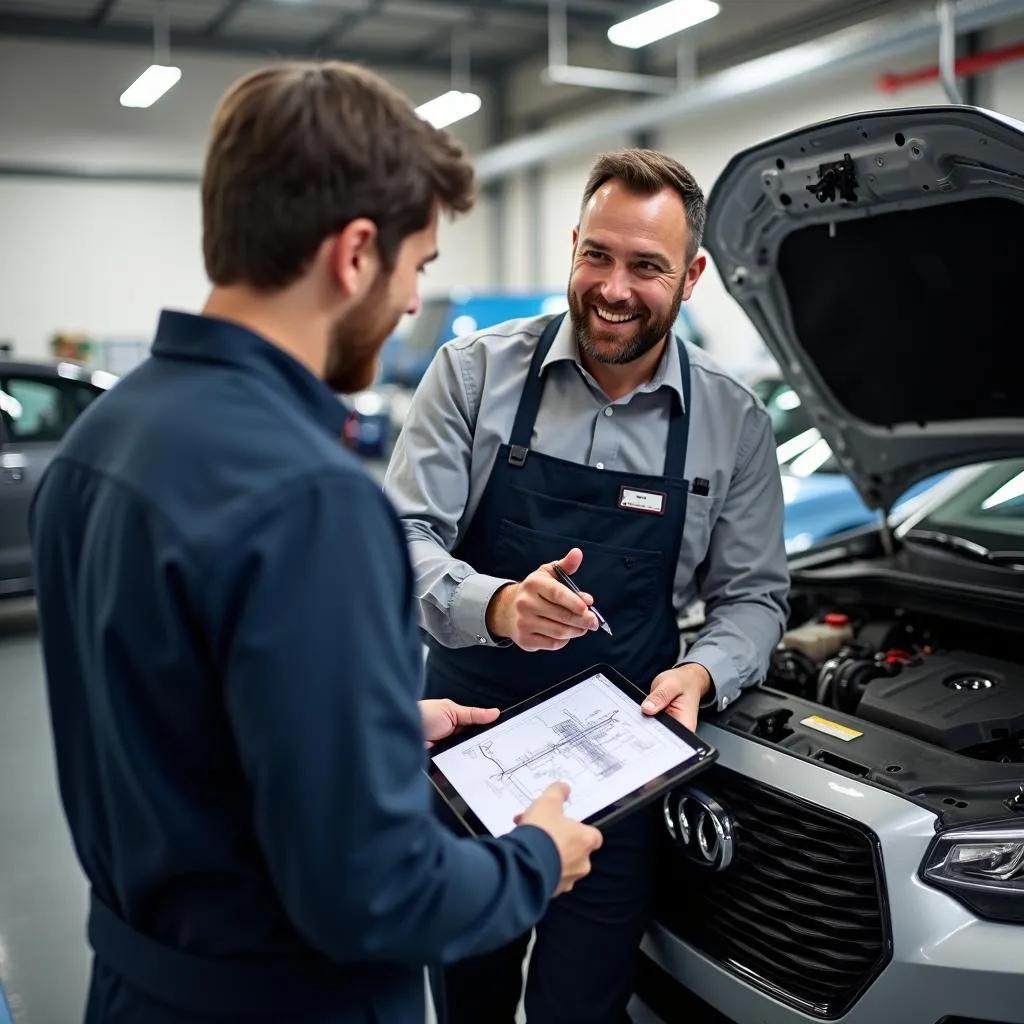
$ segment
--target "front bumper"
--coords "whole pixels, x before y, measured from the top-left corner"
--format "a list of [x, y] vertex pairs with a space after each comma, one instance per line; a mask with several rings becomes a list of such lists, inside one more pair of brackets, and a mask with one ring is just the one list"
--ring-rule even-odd
[[[888, 897], [892, 955], [886, 966], [844, 1016], [835, 1019], [847, 1024], [936, 1024], [949, 1016], [1005, 1024], [1024, 1024], [1024, 927], [981, 921], [957, 901], [920, 881], [917, 873], [935, 828], [935, 815], [901, 797], [708, 723], [699, 730], [720, 751], [720, 764], [736, 773], [866, 825], [879, 839]], [[819, 1020], [759, 989], [656, 923], [645, 937], [642, 950], [671, 977], [737, 1024], [783, 1024]]]

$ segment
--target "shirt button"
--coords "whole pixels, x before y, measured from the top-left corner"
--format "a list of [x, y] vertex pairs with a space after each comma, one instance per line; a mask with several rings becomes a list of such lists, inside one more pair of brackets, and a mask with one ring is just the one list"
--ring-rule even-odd
[[477, 639], [479, 643], [484, 644], [486, 643], [486, 639], [483, 636], [477, 635], [476, 639]]
[[610, 407], [606, 407], [603, 414], [607, 417], [611, 417], [613, 414], [613, 409]]
[[597, 469], [602, 470], [604, 469], [604, 464], [603, 462], [599, 462], [595, 465]]

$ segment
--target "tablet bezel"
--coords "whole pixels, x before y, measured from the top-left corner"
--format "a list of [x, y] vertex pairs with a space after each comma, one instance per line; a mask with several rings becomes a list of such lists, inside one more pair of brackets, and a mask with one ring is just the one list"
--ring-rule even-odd
[[[428, 763], [426, 773], [435, 791], [471, 835], [488, 838], [493, 835], [434, 761], [435, 756], [478, 736], [597, 674], [602, 674], [618, 689], [640, 706], [648, 695], [609, 664], [598, 663], [505, 710], [494, 723], [468, 727], [433, 745], [427, 752]], [[585, 823], [600, 828], [607, 828], [633, 811], [655, 800], [668, 790], [691, 779], [717, 760], [718, 750], [663, 711], [651, 717], [696, 750], [695, 755], [682, 764], [661, 774], [585, 819]]]

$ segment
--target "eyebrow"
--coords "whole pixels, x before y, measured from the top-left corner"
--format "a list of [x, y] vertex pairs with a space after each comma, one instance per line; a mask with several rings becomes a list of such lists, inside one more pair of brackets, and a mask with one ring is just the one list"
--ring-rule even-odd
[[[658, 263], [664, 267], [669, 268], [672, 266], [671, 262], [663, 253], [656, 251], [635, 251], [630, 254], [632, 258], [650, 261]], [[590, 248], [605, 252], [609, 252], [609, 247], [598, 242], [591, 238], [585, 238], [581, 244], [586, 248]]]

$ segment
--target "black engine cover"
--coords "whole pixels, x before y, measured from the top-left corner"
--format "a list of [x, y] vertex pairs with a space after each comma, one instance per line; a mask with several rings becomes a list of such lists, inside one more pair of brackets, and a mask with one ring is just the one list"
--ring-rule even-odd
[[952, 751], [962, 751], [1024, 733], [1024, 667], [964, 652], [951, 651], [923, 656], [922, 664], [910, 665], [893, 678], [875, 680], [869, 683], [856, 713], [867, 720]]

